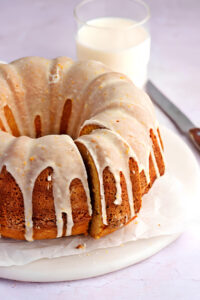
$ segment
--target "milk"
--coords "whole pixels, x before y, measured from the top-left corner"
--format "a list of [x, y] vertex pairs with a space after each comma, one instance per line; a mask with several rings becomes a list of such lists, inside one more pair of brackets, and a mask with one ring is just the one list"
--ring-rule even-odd
[[91, 59], [100, 61], [110, 67], [114, 71], [124, 73], [139, 87], [143, 87], [147, 78], [147, 67], [150, 55], [150, 36], [146, 29], [132, 20], [120, 18], [110, 18], [101, 18], [90, 20], [78, 30], [76, 41], [77, 47], [77, 55], [78, 59], [83, 60]]

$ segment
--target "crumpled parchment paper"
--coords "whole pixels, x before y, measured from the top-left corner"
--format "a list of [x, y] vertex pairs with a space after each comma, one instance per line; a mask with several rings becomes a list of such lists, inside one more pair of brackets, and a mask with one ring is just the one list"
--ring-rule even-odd
[[[35, 241], [33, 242], [19, 241], [7, 239], [0, 239], [0, 266], [23, 265], [42, 258], [53, 258], [62, 256], [75, 255], [91, 251], [100, 248], [105, 248], [118, 246], [127, 242], [141, 239], [145, 239], [157, 236], [178, 233], [184, 230], [184, 228], [187, 222], [187, 202], [188, 196], [184, 185], [174, 175], [167, 171], [164, 176], [160, 177], [154, 184], [148, 194], [143, 197], [143, 201], [142, 208], [138, 216], [133, 222], [113, 233], [100, 239], [96, 240], [90, 237], [81, 236], [61, 238], [52, 240]], [[76, 247], [81, 244], [83, 248], [77, 249]]]

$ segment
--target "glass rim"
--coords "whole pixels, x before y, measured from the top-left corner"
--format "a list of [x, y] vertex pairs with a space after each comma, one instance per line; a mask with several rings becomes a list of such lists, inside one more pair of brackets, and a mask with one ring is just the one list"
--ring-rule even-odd
[[[102, 26], [93, 25], [88, 22], [92, 20], [84, 21], [79, 18], [77, 11], [81, 8], [81, 7], [90, 2], [99, 1], [97, 0], [83, 0], [75, 6], [73, 12], [75, 20], [83, 25], [85, 24], [86, 25], [92, 28], [100, 29], [113, 30], [127, 30], [132, 29], [138, 26], [140, 26], [144, 24], [149, 20], [151, 15], [149, 6], [142, 0], [130, 0], [133, 2], [140, 4], [145, 8], [146, 12], [146, 17], [144, 18], [140, 21], [136, 22], [136, 23], [120, 29], [118, 27], [117, 29], [112, 27]], [[117, 16], [116, 18], [118, 18]]]

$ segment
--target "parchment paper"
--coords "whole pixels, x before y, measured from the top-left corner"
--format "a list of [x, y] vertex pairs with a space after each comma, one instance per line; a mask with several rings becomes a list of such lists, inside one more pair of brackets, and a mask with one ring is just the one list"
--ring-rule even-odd
[[[187, 216], [188, 208], [187, 201], [188, 197], [186, 188], [175, 176], [167, 171], [165, 175], [157, 180], [147, 195], [143, 196], [143, 205], [138, 217], [130, 224], [107, 236], [97, 240], [90, 237], [81, 236], [61, 238], [52, 240], [36, 241], [33, 242], [19, 241], [7, 239], [0, 239], [0, 266], [23, 265], [42, 258], [53, 258], [62, 256], [75, 255], [85, 252], [89, 252], [99, 248], [106, 248], [121, 245], [129, 241], [149, 238], [157, 236], [178, 233], [184, 230], [187, 222]], [[77, 249], [76, 247], [81, 244], [83, 248]]]

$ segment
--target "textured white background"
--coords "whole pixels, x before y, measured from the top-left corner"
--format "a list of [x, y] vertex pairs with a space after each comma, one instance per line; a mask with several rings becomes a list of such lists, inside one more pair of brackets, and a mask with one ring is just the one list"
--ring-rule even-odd
[[[43, 284], [37, 283], [23, 283], [0, 279], [0, 299], [18, 299], [22, 300], [37, 299], [53, 299], [57, 300], [66, 299], [104, 299], [139, 299], [169, 300], [173, 299], [192, 300], [200, 299], [200, 212], [185, 233], [174, 243], [151, 258], [139, 264], [114, 273], [96, 278], [80, 281]], [[149, 76], [161, 90], [188, 115], [193, 122], [200, 127], [200, 0], [147, 0], [152, 12], [151, 24], [152, 42], [152, 49]], [[38, 55], [51, 58], [61, 55], [66, 55], [75, 58], [75, 44], [74, 40], [75, 24], [73, 20], [72, 9], [78, 0], [34, 0], [0, 0], [0, 60], [10, 61], [23, 56]], [[158, 111], [159, 120], [179, 134], [175, 127], [166, 116]], [[195, 149], [191, 147], [200, 164], [200, 156]]]

